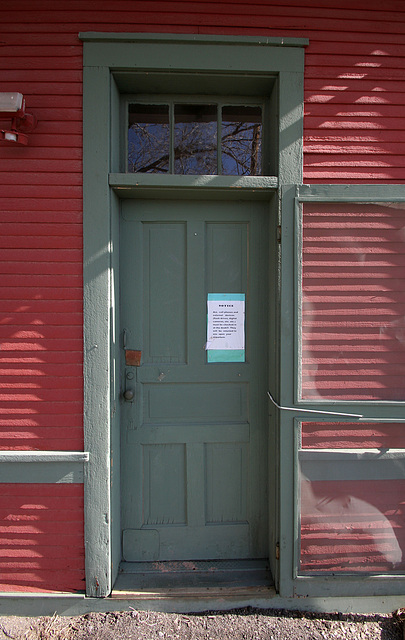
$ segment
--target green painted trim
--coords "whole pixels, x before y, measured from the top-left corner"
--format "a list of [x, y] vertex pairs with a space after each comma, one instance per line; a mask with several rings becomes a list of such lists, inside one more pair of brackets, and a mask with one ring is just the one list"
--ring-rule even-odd
[[34, 462], [42, 463], [55, 462], [89, 462], [89, 452], [39, 451], [0, 451], [0, 464], [6, 462], [13, 462], [17, 463]]
[[278, 39], [274, 42], [267, 38], [221, 36], [179, 35], [172, 37], [161, 34], [126, 34], [120, 39], [119, 34], [85, 33], [78, 35], [84, 42], [84, 66], [105, 67], [122, 71], [151, 70], [184, 72], [188, 71], [208, 73], [216, 71], [220, 73], [237, 74], [241, 72], [261, 73], [267, 76], [276, 73], [290, 71], [294, 73], [303, 71], [304, 60], [303, 49], [308, 43], [307, 39], [292, 39], [291, 43]]
[[404, 602], [403, 589], [395, 596], [381, 597], [381, 595], [372, 595], [364, 597], [325, 597], [325, 592], [330, 590], [330, 583], [320, 597], [283, 598], [276, 595], [268, 598], [258, 597], [242, 597], [228, 596], [223, 592], [220, 597], [213, 597], [206, 593], [197, 597], [181, 597], [174, 594], [168, 595], [135, 594], [124, 599], [102, 598], [86, 598], [83, 594], [15, 593], [3, 593], [0, 602], [0, 615], [15, 615], [17, 611], [19, 616], [50, 616], [55, 615], [74, 616], [92, 612], [106, 612], [132, 610], [147, 610], [174, 613], [187, 613], [213, 611], [224, 611], [248, 607], [276, 610], [284, 610], [321, 613], [337, 611], [344, 613], [365, 614], [389, 614], [401, 608]]
[[[305, 417], [311, 420], [331, 422], [336, 421], [337, 417], [333, 412], [338, 412], [343, 415], [338, 417], [340, 422], [345, 421], [362, 423], [375, 422], [382, 422], [401, 423], [405, 422], [404, 411], [405, 401], [350, 401], [326, 400], [322, 399], [317, 402], [313, 401], [300, 400], [289, 404], [289, 411], [294, 410], [296, 415], [302, 418], [304, 408], [305, 412], [313, 410], [314, 414]], [[317, 411], [325, 412], [325, 415], [318, 415]], [[386, 415], [389, 410], [390, 414]]]
[[299, 202], [303, 202], [307, 201], [314, 202], [318, 201], [325, 202], [361, 202], [365, 203], [382, 202], [400, 202], [405, 200], [405, 185], [399, 184], [385, 184], [377, 185], [373, 184], [369, 185], [365, 184], [358, 185], [354, 184], [338, 184], [329, 185], [324, 184], [320, 185], [300, 185], [297, 189], [297, 198]]
[[290, 72], [280, 73], [278, 81], [279, 85], [279, 132], [278, 145], [279, 161], [278, 166], [279, 186], [301, 184], [303, 180], [303, 128], [304, 106], [304, 74], [298, 68]]
[[177, 42], [181, 43], [186, 42], [191, 43], [200, 42], [210, 44], [214, 43], [225, 44], [232, 46], [236, 44], [269, 46], [300, 47], [308, 46], [309, 42], [308, 38], [295, 38], [244, 36], [203, 35], [181, 34], [164, 34], [126, 33], [104, 32], [81, 32], [78, 37], [84, 42], [132, 42], [136, 41], [143, 42], [164, 42], [173, 43]]
[[[287, 252], [283, 266], [283, 286], [289, 286], [294, 294], [294, 302], [285, 305], [287, 323], [286, 328], [291, 343], [286, 340], [283, 347], [288, 370], [288, 362], [295, 374], [293, 387], [287, 379], [282, 405], [295, 407], [297, 413], [282, 412], [286, 431], [284, 435], [287, 448], [290, 420], [295, 422], [294, 448], [296, 452], [295, 487], [292, 491], [285, 490], [285, 498], [292, 497], [295, 513], [293, 528], [295, 540], [292, 579], [284, 578], [283, 592], [303, 597], [327, 595], [334, 598], [341, 595], [374, 595], [399, 594], [404, 592], [403, 575], [349, 575], [343, 572], [339, 575], [326, 574], [315, 576], [297, 575], [300, 550], [300, 469], [313, 480], [356, 479], [366, 481], [370, 479], [403, 479], [405, 475], [404, 451], [394, 450], [385, 453], [369, 450], [300, 450], [300, 408], [319, 410], [336, 410], [349, 413], [359, 413], [363, 415], [357, 422], [402, 422], [405, 402], [381, 401], [302, 401], [300, 391], [300, 346], [301, 286], [302, 222], [302, 202], [378, 202], [385, 203], [405, 201], [405, 185], [297, 185], [295, 195], [293, 187], [283, 189], [283, 223], [287, 220], [286, 229], [283, 225], [283, 251]], [[316, 416], [316, 421], [333, 422], [326, 416]], [[293, 265], [293, 277], [291, 273], [290, 261]], [[342, 417], [341, 421], [354, 421]], [[290, 223], [295, 229], [291, 234]], [[290, 561], [288, 553], [286, 563]]]
[[[120, 339], [120, 324], [119, 305], [115, 304], [111, 311], [112, 336], [111, 359], [111, 387], [110, 391], [111, 397], [111, 458], [111, 510], [110, 514], [111, 524], [111, 563], [112, 567], [111, 584], [115, 582], [119, 569], [121, 558], [121, 498], [120, 494], [121, 486], [121, 466], [120, 462], [121, 444], [121, 405], [119, 401], [120, 391], [120, 381], [115, 373], [120, 370], [122, 343]], [[119, 291], [119, 252], [117, 248], [119, 236], [119, 215], [120, 203], [119, 198], [111, 192], [111, 227], [112, 267], [111, 298], [114, 298], [114, 291]]]
[[294, 435], [294, 520], [293, 524], [294, 528], [294, 539], [293, 556], [292, 577], [294, 581], [297, 578], [299, 566], [300, 566], [301, 544], [301, 474], [299, 454], [301, 450], [302, 443], [302, 439], [301, 435], [302, 431], [301, 422], [294, 417], [293, 423]]
[[[129, 69], [133, 70], [154, 71], [152, 70], [169, 71], [175, 69], [182, 73], [189, 72], [205, 74], [214, 73], [229, 73], [233, 75], [238, 75], [246, 73], [256, 73], [268, 76], [272, 73], [291, 72], [295, 73], [300, 70], [303, 59], [301, 48], [264, 47], [260, 45], [248, 47], [235, 45], [235, 50], [227, 44], [213, 43], [203, 43], [196, 41], [189, 43], [185, 41], [176, 43], [158, 42], [152, 43], [135, 41], [119, 43], [110, 42], [102, 43], [86, 43], [90, 49], [84, 51], [84, 62], [86, 67], [108, 67], [121, 72]], [[190, 56], [189, 51], [185, 50], [191, 44], [196, 51]]]
[[110, 393], [112, 325], [111, 310], [113, 303], [111, 292], [111, 253], [110, 196], [108, 184], [108, 174], [110, 170], [110, 92], [111, 80], [109, 68], [84, 69], [83, 89], [84, 145], [84, 172], [83, 176], [84, 194], [84, 372], [84, 447], [90, 454], [90, 460], [85, 469], [84, 487], [85, 495], [85, 524], [86, 580], [87, 594], [91, 596], [104, 596], [109, 594], [111, 589], [111, 501], [110, 488], [111, 474], [110, 432], [111, 410]]
[[[303, 301], [302, 290], [302, 286], [303, 280], [302, 276], [303, 264], [303, 231], [302, 208], [301, 201], [296, 197], [294, 201], [294, 215], [295, 237], [294, 266], [294, 300], [296, 309], [295, 314], [296, 318], [302, 318]], [[296, 329], [296, 354], [294, 370], [294, 404], [299, 405], [302, 401], [302, 323], [298, 322]]]
[[358, 461], [371, 462], [376, 465], [379, 461], [396, 460], [405, 461], [405, 449], [389, 449], [385, 450], [375, 449], [302, 449], [299, 453], [299, 457], [301, 461], [305, 461], [320, 460], [343, 463], [346, 461]]
[[89, 461], [89, 454], [85, 452], [27, 451], [2, 451], [0, 454], [0, 483], [82, 483], [84, 478], [84, 464]]
[[83, 462], [72, 461], [70, 462], [53, 461], [39, 462], [35, 461], [13, 462], [2, 461], [0, 464], [0, 483], [17, 483], [21, 484], [38, 483], [83, 483], [84, 479], [84, 473]]
[[[295, 279], [294, 263], [295, 233], [293, 210], [296, 192], [295, 185], [286, 185], [281, 188], [280, 217], [281, 229], [280, 262], [280, 382], [279, 395], [274, 397], [282, 406], [292, 406], [294, 395], [294, 378], [292, 374], [295, 365], [294, 354], [294, 303]], [[280, 517], [280, 557], [279, 561], [280, 571], [280, 579], [279, 592], [282, 597], [289, 598], [294, 596], [294, 587], [293, 578], [296, 538], [296, 530], [295, 521], [297, 500], [296, 491], [297, 484], [295, 477], [297, 449], [295, 445], [294, 412], [279, 411], [272, 407], [271, 411], [277, 414], [280, 422], [279, 437], [280, 481], [279, 491]]]
[[[119, 472], [111, 472], [119, 464], [116, 444], [119, 419], [119, 390], [114, 382], [120, 350], [115, 300], [117, 293], [117, 265], [113, 250], [116, 240], [115, 212], [119, 197], [186, 197], [262, 199], [271, 201], [279, 184], [302, 181], [302, 143], [304, 48], [309, 41], [302, 39], [282, 39], [152, 34], [90, 34], [80, 34], [84, 44], [84, 279], [85, 415], [85, 447], [91, 454], [85, 469], [85, 522], [87, 595], [104, 596], [110, 593], [113, 581], [112, 566], [119, 556], [119, 508], [111, 502], [118, 499]], [[238, 92], [246, 87], [256, 95], [271, 94], [268, 115], [270, 127], [277, 132], [276, 124], [280, 116], [279, 134], [268, 143], [272, 150], [273, 177], [235, 180], [219, 176], [207, 179], [172, 176], [170, 180], [116, 173], [122, 165], [120, 158], [119, 92], [140, 92], [143, 78], [153, 75], [168, 78], [184, 91], [191, 77], [220, 93], [224, 82]], [[288, 487], [291, 466], [281, 463], [282, 484]], [[277, 499], [278, 503], [292, 512], [292, 503]], [[292, 450], [291, 443], [287, 444], [283, 433], [282, 451]], [[269, 550], [277, 565], [275, 546]]]
[[339, 597], [354, 598], [358, 597], [363, 599], [374, 596], [378, 596], [380, 600], [384, 601], [398, 596], [404, 598], [405, 587], [404, 586], [404, 574], [385, 575], [349, 574], [342, 572], [340, 575], [336, 574], [331, 574], [327, 576], [303, 575], [298, 576], [295, 581], [294, 590], [297, 597], [313, 598], [322, 597], [329, 599], [334, 611], [339, 610]]
[[294, 402], [297, 407], [303, 407], [323, 410], [327, 408], [350, 413], [362, 413], [361, 421], [401, 421], [403, 417], [403, 412], [405, 401], [379, 401], [375, 400], [343, 401], [323, 399], [316, 401], [303, 400], [301, 396], [301, 325], [300, 321], [302, 308], [301, 286], [302, 272], [302, 203], [311, 202], [383, 203], [405, 202], [405, 185], [393, 185], [389, 184], [377, 185], [359, 185], [342, 184], [338, 185], [301, 185], [297, 187], [294, 209], [295, 231], [296, 242], [294, 251], [295, 277], [295, 288], [294, 295], [296, 311], [296, 349], [294, 370], [296, 379], [295, 386]]
[[405, 450], [390, 450], [386, 452], [375, 450], [300, 450], [299, 454], [299, 469], [310, 481], [357, 480], [405, 480]]
[[[361, 410], [356, 402], [326, 401], [312, 402], [299, 400], [298, 390], [300, 366], [300, 279], [301, 275], [300, 258], [302, 239], [300, 208], [303, 201], [382, 202], [400, 202], [405, 200], [405, 185], [298, 185], [282, 186], [281, 192], [281, 272], [280, 393], [276, 398], [282, 405], [296, 408], [296, 412], [280, 411], [280, 504], [284, 506], [280, 511], [280, 595], [291, 598], [297, 591], [295, 579], [297, 571], [299, 554], [299, 508], [300, 500], [298, 463], [299, 435], [293, 421], [300, 417], [300, 408], [324, 410], [328, 409], [351, 413], [360, 413], [364, 415], [360, 422], [374, 421], [403, 421], [404, 403], [384, 402], [361, 402]], [[311, 582], [301, 589], [300, 595], [321, 595], [323, 591]], [[339, 583], [334, 582], [328, 593], [336, 595], [345, 593], [345, 575]], [[354, 462], [346, 462], [351, 466], [350, 475], [370, 473], [370, 463], [361, 462], [362, 469], [354, 470]], [[381, 578], [379, 593], [394, 593], [390, 585], [390, 578]], [[395, 472], [389, 468], [390, 462], [385, 460], [378, 472], [389, 478]], [[318, 421], [332, 421], [326, 416], [315, 416]], [[353, 591], [353, 593], [369, 593], [368, 587], [363, 591]], [[328, 473], [326, 461], [322, 473]], [[401, 469], [398, 476], [403, 477]], [[325, 585], [328, 578], [324, 577]]]
[[226, 191], [227, 193], [231, 190], [247, 192], [250, 198], [258, 191], [265, 192], [269, 191], [274, 192], [278, 186], [278, 178], [274, 176], [259, 177], [247, 176], [243, 177], [221, 176], [190, 176], [170, 175], [164, 176], [153, 174], [119, 173], [120, 174], [109, 174], [109, 185], [115, 189], [120, 197], [125, 189], [132, 192], [135, 187], [137, 191], [150, 189], [159, 190], [176, 190], [177, 195], [180, 189], [181, 191], [190, 190], [194, 191], [198, 189], [202, 191], [215, 192], [215, 197], [218, 191]]

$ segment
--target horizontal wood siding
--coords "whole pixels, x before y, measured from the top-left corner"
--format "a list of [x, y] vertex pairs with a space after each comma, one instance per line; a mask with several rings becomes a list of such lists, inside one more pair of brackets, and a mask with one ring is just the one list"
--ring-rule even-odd
[[382, 450], [389, 449], [405, 449], [405, 429], [403, 423], [395, 423], [337, 422], [333, 423], [319, 422], [304, 422], [302, 425], [302, 449], [378, 449]]
[[[41, 0], [33, 4], [23, 0], [16, 8], [2, 11], [3, 41], [0, 68], [3, 88], [22, 90], [28, 95], [29, 104], [39, 117], [40, 127], [32, 138], [32, 145], [80, 151], [81, 63], [81, 45], [77, 38], [78, 31], [155, 32], [308, 37], [310, 41], [306, 56], [305, 91], [305, 182], [404, 182], [405, 141], [402, 123], [402, 106], [404, 102], [405, 8], [398, 0], [391, 0], [383, 5], [375, 0], [355, 3], [313, 0], [296, 0], [247, 3], [243, 0], [219, 3], [190, 0], [136, 2], [118, 0], [112, 5], [104, 0], [74, 0], [68, 4], [60, 1]], [[69, 165], [59, 164], [59, 171], [69, 175], [63, 183], [68, 198], [75, 198], [74, 187], [80, 187], [80, 178], [73, 167], [73, 154], [62, 157]], [[58, 169], [43, 162], [38, 170], [54, 174]], [[25, 172], [37, 166], [32, 162], [24, 166]], [[59, 111], [50, 115], [53, 108]]]
[[302, 573], [339, 572], [382, 572], [405, 571], [405, 504], [404, 500], [405, 480], [351, 481], [320, 481], [310, 482], [303, 477], [301, 485], [301, 557], [300, 569]]
[[[13, 203], [15, 210], [11, 211], [7, 203], [0, 215], [2, 233], [0, 237], [0, 338], [1, 342], [0, 373], [1, 388], [0, 445], [2, 449], [33, 449], [80, 450], [83, 445], [82, 422], [82, 281], [81, 271], [82, 235], [80, 215], [67, 213], [61, 210], [58, 198], [47, 197], [48, 212], [38, 199], [38, 208], [28, 194], [40, 188], [46, 199], [49, 186], [37, 186], [35, 174], [22, 169], [9, 175], [10, 182], [16, 181], [19, 175], [23, 185], [11, 184], [0, 186], [0, 193], [4, 191], [14, 195], [6, 200]], [[49, 174], [39, 174], [39, 182]], [[20, 149], [11, 149], [16, 156]], [[8, 174], [2, 173], [2, 179], [7, 179]]]
[[84, 591], [83, 485], [67, 484], [0, 484], [0, 591], [6, 592], [37, 591]]
[[[405, 88], [405, 8], [401, 0], [376, 1], [292, 0], [214, 2], [189, 0], [168, 1], [98, 0], [38, 0], [34, 3], [22, 0], [17, 4], [2, 2], [0, 9], [1, 26], [0, 91], [19, 91], [25, 95], [28, 110], [38, 117], [38, 128], [30, 135], [28, 147], [0, 146], [0, 393], [0, 449], [77, 450], [83, 447], [82, 424], [82, 73], [82, 45], [78, 38], [79, 31], [154, 32], [309, 37], [306, 59], [305, 99], [305, 182], [404, 182], [405, 134], [402, 117]], [[59, 555], [70, 559], [72, 549], [78, 555], [69, 569], [49, 568], [56, 560], [54, 552], [71, 533], [77, 536], [82, 515], [81, 503], [74, 500], [66, 513], [71, 522], [44, 521], [38, 538], [25, 522], [22, 506], [27, 497], [12, 492], [3, 495], [3, 519], [12, 514], [14, 527], [27, 528], [23, 543], [25, 557], [8, 561], [8, 549], [15, 549], [13, 532], [2, 538], [3, 560], [8, 563], [7, 578], [2, 578], [3, 589], [80, 589], [82, 572], [82, 537], [67, 541], [70, 551]], [[47, 486], [48, 496], [59, 497], [68, 488]], [[38, 500], [32, 503], [41, 505], [44, 486], [30, 486]]]
[[305, 203], [303, 211], [304, 240], [303, 244], [302, 357], [302, 397], [308, 399], [367, 400], [404, 400], [405, 352], [405, 308], [404, 275], [405, 260], [403, 237], [405, 214], [404, 205], [389, 204], [346, 204]]

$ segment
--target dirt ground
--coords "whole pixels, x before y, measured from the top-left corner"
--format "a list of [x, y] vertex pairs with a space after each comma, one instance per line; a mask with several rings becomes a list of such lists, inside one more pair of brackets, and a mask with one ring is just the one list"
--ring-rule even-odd
[[33, 618], [0, 617], [0, 640], [4, 638], [15, 640], [89, 640], [93, 639], [108, 640], [279, 640], [325, 640], [329, 639], [372, 640], [404, 640], [404, 633], [402, 615], [383, 615], [312, 614], [287, 611], [261, 610], [249, 608], [228, 612], [210, 612], [202, 614], [190, 614], [164, 613], [134, 610], [108, 613], [89, 613], [81, 616], [63, 617], [58, 616]]

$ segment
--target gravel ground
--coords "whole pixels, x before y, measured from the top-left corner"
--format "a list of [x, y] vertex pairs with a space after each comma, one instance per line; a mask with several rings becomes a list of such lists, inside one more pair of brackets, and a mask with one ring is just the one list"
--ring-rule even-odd
[[249, 608], [230, 612], [210, 612], [202, 614], [184, 614], [152, 612], [135, 610], [122, 612], [104, 613], [91, 613], [79, 616], [65, 617], [60, 616], [32, 618], [0, 617], [0, 639], [47, 640], [89, 640], [93, 639], [108, 640], [267, 640], [325, 640], [329, 639], [372, 640], [404, 640], [402, 613], [390, 615], [379, 614], [373, 615], [319, 614], [302, 613], [289, 611], [259, 610]]

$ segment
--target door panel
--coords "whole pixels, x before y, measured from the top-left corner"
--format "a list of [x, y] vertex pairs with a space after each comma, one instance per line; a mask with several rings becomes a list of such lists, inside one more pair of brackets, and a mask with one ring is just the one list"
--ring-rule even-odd
[[144, 288], [143, 295], [143, 363], [186, 363], [187, 323], [186, 292], [187, 273], [186, 250], [186, 225], [183, 221], [177, 224], [155, 223], [142, 225], [143, 277]]
[[[122, 498], [123, 554], [125, 561], [246, 558], [268, 556], [266, 379], [267, 375], [267, 316], [268, 308], [267, 279], [268, 209], [265, 203], [130, 200], [122, 202], [120, 246], [120, 292], [122, 327], [125, 332], [126, 349], [142, 350], [141, 367], [126, 366], [123, 356], [122, 389], [134, 391], [134, 400], [122, 404]], [[208, 363], [206, 349], [207, 293], [244, 293], [246, 301], [246, 361], [241, 363]]]

